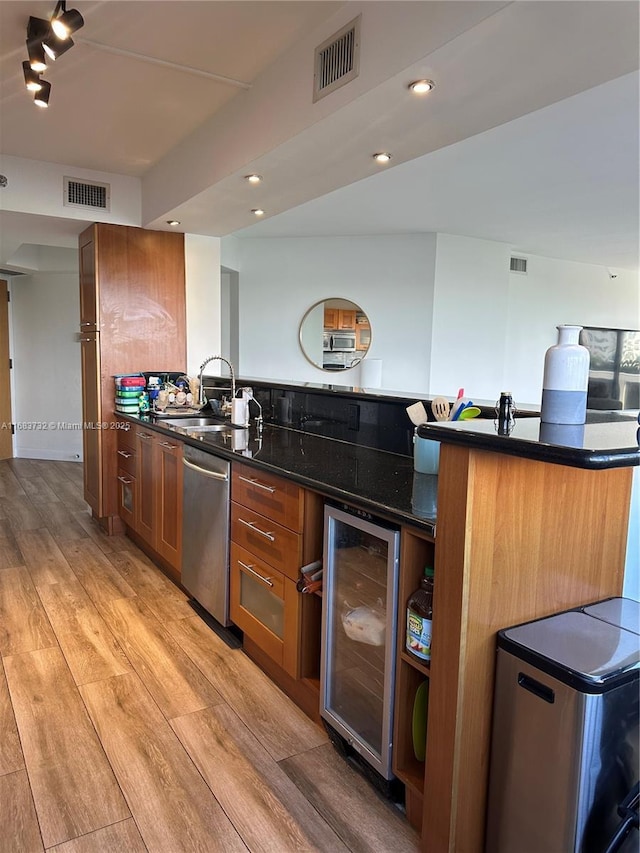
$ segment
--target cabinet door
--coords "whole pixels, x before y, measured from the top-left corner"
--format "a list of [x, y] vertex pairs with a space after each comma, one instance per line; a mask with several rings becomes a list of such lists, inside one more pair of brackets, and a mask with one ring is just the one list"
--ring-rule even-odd
[[339, 309], [338, 324], [337, 328], [340, 330], [354, 330], [356, 325], [356, 309]]
[[293, 677], [298, 677], [299, 594], [293, 581], [285, 577], [244, 549], [232, 542], [230, 564], [230, 619], [259, 645], [264, 652]]
[[79, 256], [80, 302], [80, 321], [81, 331], [96, 331], [98, 317], [96, 261], [95, 262], [96, 244], [94, 237], [94, 228], [84, 231], [80, 238]]
[[182, 480], [183, 476], [182, 453], [182, 443], [172, 442], [156, 436], [157, 447], [155, 475], [156, 479], [157, 525], [156, 549], [161, 556], [165, 558], [179, 573], [181, 568], [182, 534]]
[[136, 512], [136, 529], [139, 534], [151, 547], [155, 548], [156, 542], [156, 505], [154, 483], [154, 476], [155, 438], [153, 433], [139, 428], [136, 433], [137, 439], [138, 474], [138, 490]]
[[339, 318], [339, 312], [337, 308], [324, 307], [324, 328], [332, 330], [338, 328]]
[[81, 366], [82, 388], [83, 446], [84, 498], [98, 518], [103, 515], [102, 487], [103, 463], [102, 449], [103, 437], [102, 431], [98, 427], [102, 419], [100, 389], [100, 365], [99, 334], [95, 332], [81, 334]]
[[119, 469], [117, 478], [118, 482], [118, 509], [120, 518], [130, 527], [135, 529], [136, 521], [136, 478], [127, 471], [123, 469]]

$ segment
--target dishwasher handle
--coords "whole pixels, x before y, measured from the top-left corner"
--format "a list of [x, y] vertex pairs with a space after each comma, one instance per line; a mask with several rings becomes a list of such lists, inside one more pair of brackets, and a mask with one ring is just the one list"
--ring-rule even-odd
[[193, 470], [200, 474], [213, 479], [226, 482], [229, 478], [227, 474], [210, 471], [192, 463], [183, 458], [183, 465], [188, 468]]

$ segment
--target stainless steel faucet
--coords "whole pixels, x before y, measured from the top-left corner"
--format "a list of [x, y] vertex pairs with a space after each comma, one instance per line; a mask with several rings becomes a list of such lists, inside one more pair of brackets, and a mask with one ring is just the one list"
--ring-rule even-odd
[[259, 434], [263, 433], [262, 432], [263, 426], [263, 412], [262, 407], [258, 400], [254, 397], [253, 389], [250, 387], [246, 387], [241, 389], [246, 394], [248, 402], [253, 401], [258, 407], [259, 413], [255, 420], [256, 426]]
[[230, 372], [231, 382], [231, 394], [232, 400], [235, 399], [236, 390], [235, 385], [235, 374], [234, 369], [230, 361], [220, 355], [214, 355], [205, 360], [200, 367], [199, 372], [199, 381], [198, 404], [201, 408], [206, 404], [207, 400], [204, 393], [204, 387], [202, 379], [205, 366], [214, 360], [219, 360], [223, 362], [227, 365]]

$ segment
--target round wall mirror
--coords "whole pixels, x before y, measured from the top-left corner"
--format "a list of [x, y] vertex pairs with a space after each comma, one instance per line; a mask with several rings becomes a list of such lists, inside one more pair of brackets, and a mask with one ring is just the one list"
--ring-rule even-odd
[[305, 314], [300, 324], [299, 334], [300, 346], [305, 356], [315, 367], [330, 371], [338, 371], [347, 370], [359, 364], [368, 351], [371, 340], [371, 331], [368, 317], [356, 303], [340, 298], [331, 298], [316, 302]]

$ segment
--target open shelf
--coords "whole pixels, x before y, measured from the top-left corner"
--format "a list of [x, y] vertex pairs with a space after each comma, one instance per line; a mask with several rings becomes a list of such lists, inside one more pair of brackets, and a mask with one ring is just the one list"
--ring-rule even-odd
[[[425, 762], [417, 758], [414, 750], [413, 731], [413, 723], [414, 705], [418, 688], [425, 680], [424, 675], [413, 668], [402, 663], [397, 674], [396, 689], [396, 695], [399, 700], [396, 706], [396, 730], [397, 734], [394, 752], [394, 772], [405, 784], [411, 786], [414, 792], [421, 796], [424, 789], [424, 782]], [[426, 739], [426, 719], [423, 728], [422, 737]], [[424, 749], [424, 743], [419, 745]]]
[[[416, 758], [413, 739], [413, 715], [417, 689], [431, 676], [429, 662], [422, 662], [405, 650], [406, 631], [406, 607], [409, 597], [418, 588], [426, 565], [434, 566], [435, 556], [435, 540], [427, 534], [412, 528], [403, 527], [402, 532], [398, 600], [396, 689], [395, 694], [393, 771], [407, 788], [407, 819], [419, 832], [422, 821], [422, 806], [425, 777], [425, 762]], [[426, 720], [424, 728], [426, 739]]]
[[430, 669], [429, 662], [422, 662], [407, 652], [405, 651], [400, 651], [400, 660], [408, 664], [414, 668], [426, 678], [430, 677]]

